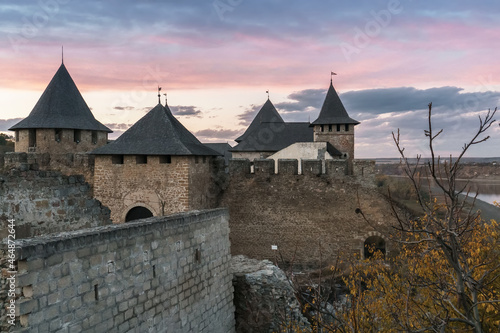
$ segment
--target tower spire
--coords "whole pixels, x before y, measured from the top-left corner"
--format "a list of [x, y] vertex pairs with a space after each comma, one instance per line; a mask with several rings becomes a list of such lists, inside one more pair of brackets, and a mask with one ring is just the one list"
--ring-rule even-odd
[[160, 101], [161, 93], [160, 95], [161, 88], [158, 84], [158, 104], [161, 104], [161, 99]]

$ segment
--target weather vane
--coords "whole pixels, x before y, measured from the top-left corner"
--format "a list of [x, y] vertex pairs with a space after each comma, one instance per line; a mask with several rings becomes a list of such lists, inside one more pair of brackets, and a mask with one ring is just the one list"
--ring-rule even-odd
[[266, 94], [268, 95], [268, 100], [269, 98], [269, 90], [266, 90]]
[[160, 95], [161, 88], [162, 87], [158, 86], [158, 103], [161, 104], [161, 99], [160, 101], [161, 93]]

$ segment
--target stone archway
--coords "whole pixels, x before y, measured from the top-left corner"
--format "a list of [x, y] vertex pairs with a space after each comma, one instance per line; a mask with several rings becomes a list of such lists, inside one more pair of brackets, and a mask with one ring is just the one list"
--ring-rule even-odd
[[125, 218], [125, 222], [129, 222], [135, 220], [151, 217], [153, 216], [153, 213], [147, 208], [141, 206], [138, 206], [134, 207], [128, 211]]
[[[385, 258], [386, 252], [386, 245], [385, 240], [381, 237], [377, 235], [375, 235], [368, 237], [364, 242], [364, 251], [363, 249], [364, 258], [367, 259], [371, 258], [374, 254], [375, 252], [380, 251]], [[374, 249], [374, 252], [373, 252], [369, 249]]]

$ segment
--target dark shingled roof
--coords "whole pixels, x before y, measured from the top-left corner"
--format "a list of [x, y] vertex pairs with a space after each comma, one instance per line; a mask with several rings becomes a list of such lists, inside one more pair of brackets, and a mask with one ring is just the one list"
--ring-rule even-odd
[[258, 151], [275, 152], [287, 147], [292, 144], [298, 142], [313, 142], [313, 130], [308, 122], [286, 123], [261, 123], [258, 129], [250, 133], [237, 145], [230, 150], [233, 152], [249, 152]]
[[284, 121], [277, 111], [272, 102], [268, 99], [257, 114], [243, 135], [242, 135], [234, 140], [239, 143], [244, 140], [248, 135], [256, 130], [260, 127], [262, 123], [284, 123]]
[[93, 115], [64, 65], [61, 65], [31, 112], [29, 116], [10, 128], [10, 130], [37, 128], [51, 128], [74, 129], [104, 131], [109, 133], [113, 132], [108, 128], [95, 119]]
[[311, 126], [315, 125], [334, 124], [352, 124], [356, 125], [360, 123], [359, 122], [349, 117], [347, 112], [340, 99], [331, 82], [324, 102], [318, 118], [313, 122], [312, 122]]
[[91, 154], [102, 155], [196, 155], [215, 156], [220, 154], [204, 145], [173, 116], [168, 106], [158, 104], [118, 138], [113, 142], [94, 150]]
[[232, 153], [229, 150], [233, 148], [227, 143], [202, 143], [206, 146], [216, 151], [222, 155], [223, 155], [225, 160], [225, 164], [227, 165], [232, 157]]

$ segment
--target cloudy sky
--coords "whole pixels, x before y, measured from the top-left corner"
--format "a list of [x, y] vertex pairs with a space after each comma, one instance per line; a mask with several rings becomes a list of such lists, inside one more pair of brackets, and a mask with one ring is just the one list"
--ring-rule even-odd
[[[398, 156], [390, 135], [399, 128], [409, 155], [427, 154], [424, 132], [429, 101], [433, 103], [435, 126], [445, 129], [437, 148], [442, 155], [457, 154], [479, 123], [479, 117], [500, 104], [500, 69], [498, 58], [500, 39], [499, 3], [495, 1], [444, 0], [440, 1], [391, 0], [349, 1], [317, 0], [308, 1], [282, 0], [189, 0], [179, 1], [129, 0], [87, 1], [65, 0], [41, 0], [37, 1], [1, 1], [0, 6], [0, 131], [4, 131], [29, 113], [61, 63], [61, 46], [64, 45], [64, 62], [96, 118], [113, 129], [115, 138], [157, 103], [157, 85], [167, 94], [168, 104], [184, 125], [205, 142], [229, 142], [242, 133], [255, 113], [267, 99], [266, 91], [286, 121], [315, 121], [329, 84], [331, 70], [335, 72], [334, 84], [351, 117], [362, 122], [356, 128], [356, 157], [365, 158]], [[496, 124], [489, 130], [490, 140], [473, 148], [468, 156], [500, 156], [500, 127]]]

